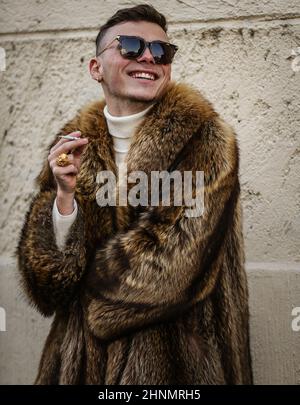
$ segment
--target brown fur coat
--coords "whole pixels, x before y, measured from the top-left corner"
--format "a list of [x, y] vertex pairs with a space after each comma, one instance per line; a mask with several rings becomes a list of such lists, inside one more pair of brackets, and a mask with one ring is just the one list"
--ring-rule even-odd
[[[187, 218], [183, 213], [183, 207], [174, 206], [144, 207], [100, 207], [95, 200], [97, 188], [96, 174], [103, 169], [117, 173], [111, 137], [108, 132], [103, 112], [104, 102], [93, 102], [83, 108], [59, 133], [63, 135], [79, 129], [90, 141], [84, 153], [75, 196], [78, 203], [78, 215], [69, 232], [63, 253], [56, 246], [52, 222], [52, 208], [56, 193], [55, 182], [47, 161], [37, 179], [39, 191], [31, 203], [20, 237], [17, 253], [23, 286], [31, 302], [45, 316], [56, 314], [41, 357], [36, 384], [250, 384], [252, 380], [248, 324], [248, 300], [247, 283], [244, 268], [244, 253], [239, 178], [239, 151], [235, 133], [214, 110], [212, 106], [200, 93], [185, 85], [171, 83], [166, 94], [148, 113], [136, 132], [127, 157], [128, 171], [141, 170], [149, 174], [154, 170], [204, 170], [204, 214], [200, 217]], [[49, 148], [57, 141], [56, 136]]]

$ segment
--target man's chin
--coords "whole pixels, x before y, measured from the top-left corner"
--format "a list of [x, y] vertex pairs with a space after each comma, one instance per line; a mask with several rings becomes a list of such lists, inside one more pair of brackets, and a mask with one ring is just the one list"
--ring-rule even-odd
[[148, 103], [155, 101], [155, 97], [145, 96], [131, 95], [133, 96], [129, 96], [128, 99], [129, 100], [133, 102]]
[[157, 101], [161, 96], [161, 95], [156, 89], [156, 91], [152, 89], [148, 91], [143, 89], [144, 90], [140, 91], [138, 89], [128, 93], [127, 97], [132, 101], [144, 103], [148, 103]]

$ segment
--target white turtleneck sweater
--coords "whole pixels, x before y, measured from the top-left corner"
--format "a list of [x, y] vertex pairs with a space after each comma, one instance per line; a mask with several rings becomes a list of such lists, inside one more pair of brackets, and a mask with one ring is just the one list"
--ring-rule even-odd
[[[146, 113], [150, 110], [152, 106], [138, 113], [127, 116], [112, 116], [109, 112], [107, 106], [105, 106], [103, 111], [107, 122], [108, 130], [113, 139], [113, 144], [118, 170], [121, 171], [124, 166], [126, 157], [131, 144], [133, 135], [134, 135], [135, 131], [142, 121]], [[62, 215], [58, 210], [55, 198], [52, 213], [53, 223], [57, 246], [61, 251], [64, 248], [68, 231], [75, 220], [77, 215], [78, 209], [76, 200], [74, 198], [74, 211], [69, 215]]]

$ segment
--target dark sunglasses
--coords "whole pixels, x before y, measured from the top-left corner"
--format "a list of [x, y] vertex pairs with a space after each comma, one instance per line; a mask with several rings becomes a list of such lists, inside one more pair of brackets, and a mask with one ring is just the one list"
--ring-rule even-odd
[[135, 36], [119, 35], [111, 41], [105, 48], [96, 55], [97, 56], [101, 55], [104, 51], [108, 49], [115, 40], [119, 41], [118, 48], [122, 56], [127, 59], [131, 59], [133, 60], [139, 58], [144, 52], [147, 47], [148, 47], [153, 57], [156, 64], [168, 64], [172, 63], [174, 56], [178, 49], [176, 45], [158, 40], [149, 42], [146, 41], [142, 38]]

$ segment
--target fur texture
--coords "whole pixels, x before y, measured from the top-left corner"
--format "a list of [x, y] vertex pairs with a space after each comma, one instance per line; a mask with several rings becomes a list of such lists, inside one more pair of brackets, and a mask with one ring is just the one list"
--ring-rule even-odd
[[135, 134], [127, 157], [128, 171], [141, 170], [149, 174], [155, 170], [204, 171], [204, 214], [200, 217], [189, 218], [184, 215], [184, 207], [173, 206], [141, 207], [99, 207], [95, 200], [97, 189], [96, 175], [100, 170], [111, 170], [117, 174], [111, 137], [108, 132], [103, 112], [104, 102], [93, 102], [83, 108], [58, 134], [66, 134], [78, 129], [90, 141], [84, 153], [76, 191], [79, 213], [69, 232], [64, 252], [60, 252], [56, 246], [51, 216], [56, 190], [55, 182], [47, 161], [37, 179], [39, 190], [27, 213], [16, 253], [23, 285], [31, 302], [45, 316], [56, 314], [41, 359], [36, 384], [252, 384], [252, 379], [248, 324], [248, 299], [247, 282], [244, 269], [244, 252], [239, 177], [239, 151], [235, 133], [214, 110], [212, 106], [200, 93], [185, 85], [171, 83], [165, 95], [148, 113]]

